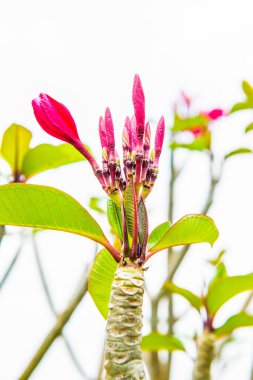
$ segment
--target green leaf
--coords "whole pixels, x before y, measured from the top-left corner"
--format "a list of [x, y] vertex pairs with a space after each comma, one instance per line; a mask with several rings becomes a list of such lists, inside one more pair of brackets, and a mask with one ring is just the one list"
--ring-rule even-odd
[[92, 267], [89, 278], [89, 283], [88, 288], [91, 296], [98, 309], [104, 318], [107, 319], [108, 313], [108, 306], [110, 298], [111, 287], [115, 272], [117, 268], [117, 264], [111, 255], [106, 249], [102, 249], [98, 254]]
[[217, 280], [218, 280], [222, 278], [228, 277], [227, 276], [227, 272], [225, 264], [222, 262], [220, 262], [217, 266], [215, 275], [214, 276], [209, 285], [210, 288]]
[[170, 228], [171, 227], [171, 223], [169, 222], [165, 222], [155, 227], [155, 228], [150, 234], [148, 238], [148, 246], [151, 247], [157, 244], [165, 234]]
[[124, 198], [124, 206], [125, 210], [128, 232], [132, 237], [133, 235], [135, 225], [135, 221], [137, 217], [136, 203], [135, 198], [135, 190], [133, 182], [131, 180], [127, 186], [125, 191]]
[[225, 159], [226, 159], [232, 156], [242, 154], [252, 153], [252, 150], [248, 148], [239, 148], [230, 152], [225, 155]]
[[253, 290], [253, 274], [248, 274], [250, 275], [236, 276], [222, 278], [216, 281], [213, 285], [209, 287], [208, 292], [206, 298], [206, 305], [209, 312], [211, 316], [214, 316], [219, 309], [229, 300], [238, 294], [245, 291], [249, 290]]
[[242, 88], [245, 94], [249, 100], [253, 100], [253, 88], [247, 81], [243, 81], [242, 84]]
[[67, 143], [56, 146], [49, 144], [43, 144], [39, 145], [34, 148], [30, 149], [25, 156], [22, 168], [22, 172], [26, 178], [29, 178], [44, 171], [55, 168], [65, 165], [86, 160], [74, 147]]
[[227, 251], [223, 250], [221, 251], [220, 251], [218, 255], [213, 259], [209, 260], [208, 262], [214, 266], [218, 266], [216, 265], [220, 264], [221, 261], [226, 252]]
[[245, 129], [245, 133], [247, 133], [253, 130], [253, 123], [250, 123]]
[[238, 111], [249, 109], [253, 108], [253, 101], [249, 101], [247, 100], [244, 102], [240, 102], [235, 104], [232, 108], [230, 112], [231, 113]]
[[103, 201], [103, 198], [93, 197], [90, 198], [89, 206], [92, 210], [96, 211], [101, 214], [106, 214], [105, 210], [100, 206], [100, 202]]
[[166, 281], [163, 286], [163, 289], [171, 293], [178, 294], [184, 297], [193, 307], [199, 311], [201, 311], [200, 310], [202, 303], [201, 298], [190, 291], [186, 289], [179, 287], [172, 282], [170, 281]]
[[238, 328], [245, 327], [253, 326], [253, 315], [250, 315], [246, 313], [240, 313], [231, 317], [221, 326], [220, 327], [215, 329], [214, 332], [217, 337], [219, 337], [231, 334], [234, 330]]
[[108, 199], [107, 204], [107, 214], [109, 223], [111, 227], [113, 233], [122, 241], [123, 241], [123, 237], [122, 220], [122, 215], [120, 207], [111, 199]]
[[185, 349], [181, 341], [178, 339], [172, 336], [158, 333], [159, 332], [153, 332], [145, 336], [143, 336], [142, 340], [141, 347], [143, 351], [161, 351], [159, 350], [173, 351], [178, 350], [185, 351]]
[[45, 186], [25, 184], [10, 184], [0, 186], [0, 225], [10, 225], [57, 230], [69, 232], [87, 237], [98, 242], [108, 248], [109, 243], [100, 227], [93, 217], [73, 198], [67, 194], [54, 188]]
[[174, 224], [165, 234], [158, 243], [150, 248], [150, 253], [148, 257], [152, 256], [155, 253], [164, 249], [175, 246], [193, 244], [206, 242], [212, 245], [217, 239], [219, 234], [214, 222], [211, 218], [204, 215], [186, 215]]
[[174, 124], [172, 127], [172, 132], [177, 132], [191, 130], [196, 127], [199, 126], [200, 126], [204, 129], [207, 127], [208, 123], [208, 118], [203, 115], [199, 115], [193, 116], [186, 118], [181, 118], [179, 115], [175, 114], [174, 120]]
[[17, 124], [13, 124], [6, 129], [3, 135], [1, 147], [1, 154], [3, 158], [7, 161], [11, 168], [14, 173], [22, 173], [22, 168], [23, 160], [25, 156], [29, 149], [29, 145], [32, 137], [32, 133], [29, 130], [22, 126]]
[[242, 88], [246, 96], [246, 100], [243, 102], [236, 103], [232, 108], [230, 112], [234, 112], [247, 109], [253, 108], [253, 88], [248, 82], [244, 81], [242, 83]]
[[210, 131], [206, 131], [197, 137], [190, 143], [181, 143], [176, 141], [172, 141], [170, 145], [170, 148], [173, 150], [178, 148], [182, 148], [190, 150], [198, 151], [202, 151], [210, 149], [211, 141], [211, 135]]
[[138, 208], [138, 233], [140, 245], [143, 246], [143, 242], [147, 242], [148, 226], [148, 217], [147, 212], [144, 201], [141, 198]]

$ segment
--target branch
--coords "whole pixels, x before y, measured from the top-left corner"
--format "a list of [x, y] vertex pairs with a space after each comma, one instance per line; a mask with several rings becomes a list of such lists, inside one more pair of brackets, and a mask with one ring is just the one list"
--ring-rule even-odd
[[[0, 290], [1, 290], [6, 281], [10, 274], [13, 269], [14, 268], [17, 261], [23, 248], [24, 242], [24, 238], [21, 238], [21, 241], [13, 258], [11, 262], [3, 276], [1, 280], [0, 281]], [[1, 243], [1, 239], [0, 241]]]
[[36, 262], [38, 269], [40, 277], [43, 287], [48, 303], [53, 314], [57, 317], [57, 312], [55, 307], [53, 301], [46, 278], [42, 264], [38, 248], [36, 241], [35, 234], [33, 234], [32, 239], [32, 243], [35, 255]]
[[2, 225], [0, 227], [0, 246], [1, 244], [1, 243], [5, 234], [5, 227], [6, 226]]
[[27, 380], [41, 361], [47, 351], [51, 346], [57, 337], [61, 335], [64, 327], [67, 323], [71, 317], [77, 307], [83, 298], [87, 291], [88, 285], [88, 278], [89, 270], [87, 267], [82, 279], [81, 284], [73, 297], [64, 311], [59, 316], [58, 314], [57, 320], [55, 324], [46, 337], [40, 346], [32, 359], [22, 374], [19, 378], [19, 380]]
[[[207, 197], [205, 202], [201, 211], [201, 214], [206, 214], [212, 205], [213, 203], [214, 193], [218, 183], [220, 182], [221, 177], [223, 169], [223, 162], [221, 166], [219, 175], [216, 178], [214, 171], [213, 153], [210, 153], [210, 185]], [[168, 276], [168, 280], [172, 280], [183, 260], [190, 247], [190, 245], [186, 245], [188, 246], [184, 246], [178, 254], [178, 258], [175, 264], [172, 268]]]
[[251, 291], [245, 301], [242, 307], [241, 312], [246, 312], [253, 298], [253, 291]]

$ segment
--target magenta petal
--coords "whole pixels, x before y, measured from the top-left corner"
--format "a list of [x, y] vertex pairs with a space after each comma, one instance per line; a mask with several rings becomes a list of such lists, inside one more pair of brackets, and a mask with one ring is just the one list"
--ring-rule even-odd
[[212, 120], [215, 120], [223, 116], [224, 116], [225, 113], [224, 110], [220, 109], [214, 109], [210, 111], [205, 114]]
[[133, 104], [134, 106], [134, 110], [136, 121], [136, 127], [137, 141], [139, 148], [140, 146], [141, 149], [144, 132], [145, 116], [145, 99], [143, 90], [142, 85], [140, 79], [138, 75], [135, 75], [134, 80], [132, 95]]
[[57, 130], [59, 132], [59, 136], [54, 136], [60, 138], [60, 135], [67, 135], [67, 138], [79, 138], [75, 122], [72, 116], [66, 107], [62, 103], [58, 102], [49, 96], [42, 93], [38, 98], [41, 111], [46, 117], [48, 121], [48, 125], [49, 131], [47, 131], [50, 135], [50, 127], [52, 128], [52, 132]]
[[70, 112], [65, 105], [57, 101], [48, 95], [46, 95], [48, 99], [48, 100], [55, 109], [57, 114], [61, 115], [61, 117], [68, 129], [71, 129], [74, 134], [78, 137], [78, 134], [75, 122]]

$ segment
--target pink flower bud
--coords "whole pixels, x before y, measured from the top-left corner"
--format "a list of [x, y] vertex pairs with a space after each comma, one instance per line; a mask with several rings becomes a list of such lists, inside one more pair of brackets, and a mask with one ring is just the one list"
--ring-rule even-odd
[[111, 113], [109, 108], [106, 108], [104, 122], [107, 139], [107, 147], [109, 155], [109, 160], [112, 161], [116, 161], [115, 143], [114, 132], [114, 128]]
[[138, 75], [135, 75], [134, 80], [132, 95], [132, 97], [136, 122], [137, 147], [138, 150], [142, 151], [143, 141], [144, 130], [145, 120], [145, 99], [143, 90], [140, 79]]
[[33, 100], [32, 104], [35, 116], [42, 129], [46, 131], [50, 135], [73, 145], [90, 163], [95, 173], [99, 169], [98, 165], [93, 157], [81, 141], [78, 134], [75, 122], [72, 116], [67, 108], [61, 103], [57, 101], [49, 96], [45, 94], [41, 93], [38, 98]]
[[77, 130], [75, 122], [72, 116], [67, 108], [62, 104], [58, 102], [49, 96], [45, 94], [41, 93], [38, 98], [33, 100], [32, 104], [34, 111], [35, 116], [37, 120], [40, 125], [46, 132], [52, 136], [64, 141], [72, 144], [76, 140], [80, 140]]
[[155, 138], [155, 153], [154, 166], [157, 167], [158, 165], [158, 163], [162, 149], [163, 142], [164, 138], [165, 128], [164, 118], [162, 116], [157, 126]]
[[209, 119], [214, 120], [215, 120], [225, 115], [226, 114], [224, 110], [220, 109], [216, 108], [218, 109], [214, 109], [208, 112], [203, 112], [202, 114], [208, 117]]

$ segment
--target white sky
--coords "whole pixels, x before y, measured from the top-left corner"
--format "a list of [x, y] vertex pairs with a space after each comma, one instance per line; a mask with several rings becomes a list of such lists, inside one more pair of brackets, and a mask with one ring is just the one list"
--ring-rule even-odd
[[[0, 2], [0, 101], [1, 131], [13, 122], [22, 124], [34, 131], [34, 143], [55, 142], [39, 128], [34, 118], [30, 102], [40, 92], [46, 92], [66, 104], [75, 118], [82, 139], [99, 155], [97, 123], [106, 106], [110, 105], [117, 133], [119, 137], [125, 116], [132, 113], [131, 94], [133, 75], [139, 72], [146, 96], [147, 116], [156, 120], [163, 114], [169, 127], [171, 120], [171, 106], [180, 89], [193, 94], [202, 108], [220, 106], [228, 108], [243, 96], [239, 85], [244, 78], [253, 83], [252, 17], [253, 5], [252, 0], [195, 0], [83, 1], [79, 0], [63, 1], [10, 0]], [[216, 203], [210, 212], [219, 227], [220, 237], [213, 250], [204, 244], [194, 248], [176, 278], [177, 283], [199, 292], [208, 272], [203, 263], [222, 248], [227, 248], [227, 265], [231, 274], [239, 274], [252, 271], [253, 158], [248, 156], [239, 159], [233, 158], [225, 167], [224, 180], [217, 190]], [[48, 309], [38, 277], [31, 247], [28, 242], [14, 272], [1, 293], [0, 302], [0, 379], [15, 380], [54, 321]], [[79, 281], [85, 261], [92, 260], [93, 244], [79, 237], [61, 233], [47, 232], [39, 239], [42, 258], [57, 307], [62, 310]], [[78, 309], [66, 330], [87, 373], [93, 378], [96, 374], [105, 324], [88, 298]], [[207, 186], [206, 162], [203, 155], [197, 153], [188, 162], [177, 188], [176, 219], [187, 213], [199, 212]], [[87, 165], [80, 164], [39, 175], [32, 182], [50, 185], [67, 191], [87, 206], [90, 195], [103, 195]], [[243, 136], [243, 129], [253, 118], [253, 112], [244, 112], [214, 126], [214, 148], [219, 156], [232, 149], [244, 145], [253, 146], [253, 135]], [[31, 379], [81, 379], [69, 359], [62, 343], [57, 341]], [[237, 357], [221, 378], [225, 380], [247, 379], [253, 354], [247, 331], [239, 334], [241, 344], [235, 345], [228, 354]], [[166, 220], [167, 195], [166, 186], [168, 179], [166, 160], [168, 152], [164, 152], [160, 178], [149, 202], [153, 226]], [[161, 253], [151, 261], [147, 279], [151, 292], [157, 290], [163, 279], [165, 255]], [[173, 378], [191, 379], [191, 361], [178, 353]], [[8, 242], [6, 238], [0, 258], [0, 272], [3, 273], [15, 251], [16, 241]], [[185, 318], [178, 329], [182, 336], [191, 334], [198, 323], [192, 316], [189, 321]], [[227, 310], [236, 310], [241, 298]], [[186, 304], [179, 303], [178, 310], [183, 312]], [[225, 308], [222, 320], [228, 315]]]

